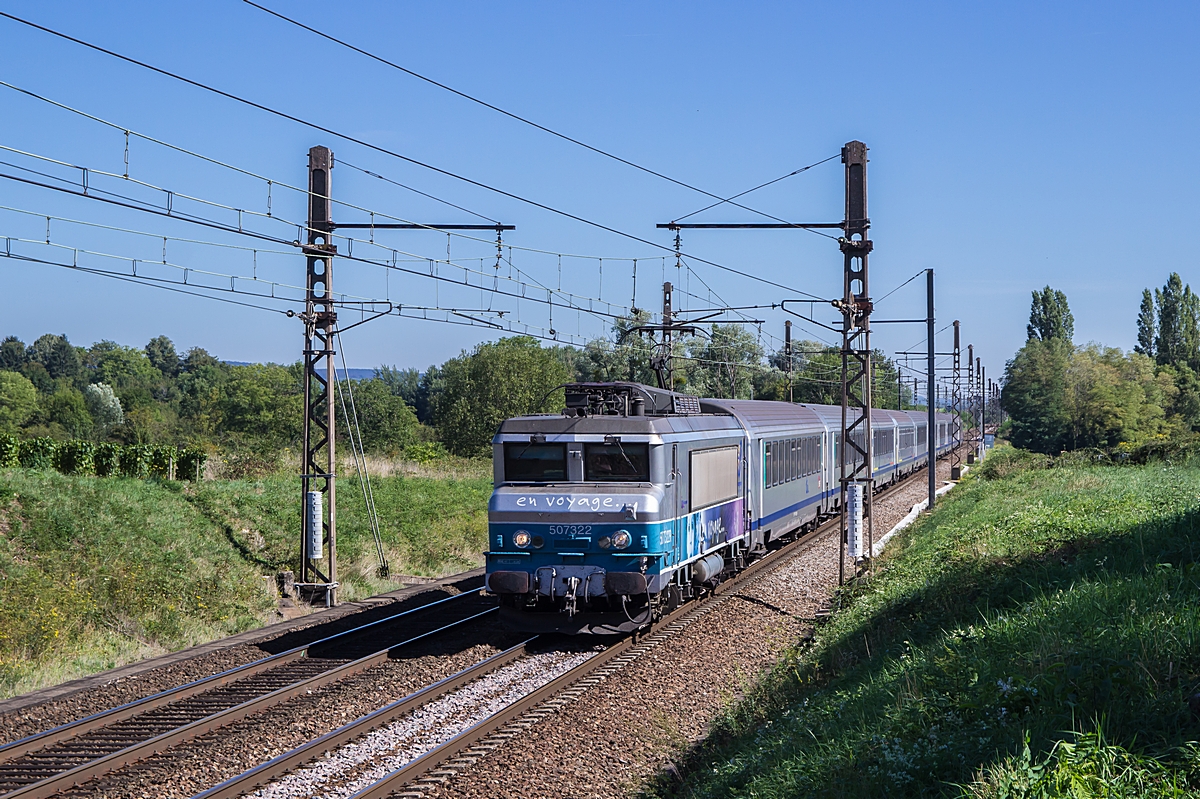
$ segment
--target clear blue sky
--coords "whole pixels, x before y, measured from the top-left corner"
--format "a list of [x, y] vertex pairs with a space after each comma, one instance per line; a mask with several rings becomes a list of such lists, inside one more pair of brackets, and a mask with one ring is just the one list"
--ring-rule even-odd
[[[1197, 5], [1184, 3], [842, 4], [758, 3], [290, 3], [279, 9], [445, 83], [711, 192], [732, 194], [838, 152], [845, 140], [862, 139], [871, 148], [872, 292], [878, 298], [919, 270], [932, 266], [938, 277], [938, 327], [957, 317], [994, 377], [1022, 343], [1031, 290], [1047, 283], [1066, 292], [1076, 319], [1076, 339], [1130, 348], [1141, 288], [1162, 284], [1171, 270], [1196, 283], [1189, 240], [1197, 214]], [[548, 136], [316, 38], [240, 2], [110, 4], [11, 0], [5, 10], [459, 173], [668, 246], [671, 238], [653, 226], [706, 205], [706, 198]], [[628, 306], [632, 265], [610, 259], [639, 257], [638, 304], [655, 308], [664, 271], [654, 250], [202, 92], [12, 22], [0, 19], [0, 79], [156, 137], [280, 181], [304, 184], [307, 148], [326, 143], [336, 156], [517, 227], [505, 244], [607, 257], [602, 272], [595, 260], [564, 260], [562, 287]], [[78, 345], [104, 338], [140, 345], [159, 333], [230, 360], [290, 362], [300, 354], [301, 328], [295, 319], [53, 268], [0, 259], [0, 335], [64, 332]], [[841, 258], [833, 242], [804, 231], [687, 233], [687, 252], [826, 297], [840, 294]], [[124, 172], [123, 135], [1, 88], [0, 144], [96, 169]], [[345, 335], [350, 366], [428, 366], [488, 337], [484, 329], [385, 318]], [[232, 206], [265, 210], [265, 184], [132, 140], [130, 177]], [[257, 246], [234, 236], [0, 180], [0, 205], [154, 233]], [[745, 198], [747, 204], [791, 221], [836, 221], [842, 217], [841, 166], [835, 161]], [[341, 290], [416, 304], [479, 308], [480, 294], [343, 261], [336, 274]], [[424, 222], [471, 222], [470, 216], [341, 167], [334, 171], [334, 194], [364, 208]], [[54, 222], [53, 242], [149, 260], [161, 258], [162, 242]], [[708, 301], [701, 279], [731, 304], [770, 303], [789, 293], [695, 263], [692, 306]], [[248, 275], [253, 255], [169, 242], [169, 260], [196, 269]], [[378, 238], [419, 257], [445, 258], [447, 239], [434, 233], [392, 232]], [[924, 315], [924, 287], [917, 281], [878, 305], [879, 318]], [[513, 263], [547, 286], [559, 281], [556, 256], [516, 251]], [[2, 235], [44, 240], [46, 220], [0, 211]], [[874, 343], [891, 352], [922, 340], [920, 327], [880, 326]], [[259, 275], [301, 283], [301, 259], [263, 255]], [[586, 335], [602, 333], [604, 321], [556, 309], [555, 329]], [[301, 197], [273, 189], [272, 213], [291, 221], [304, 218]], [[451, 256], [485, 258], [495, 251], [489, 243], [455, 240]], [[695, 221], [753, 221], [752, 214], [726, 206]], [[521, 320], [548, 327], [547, 309], [525, 301]], [[784, 316], [767, 310], [763, 335], [781, 336]], [[492, 307], [518, 313], [514, 300], [492, 299]], [[34, 162], [5, 152], [0, 159], [38, 169]]]

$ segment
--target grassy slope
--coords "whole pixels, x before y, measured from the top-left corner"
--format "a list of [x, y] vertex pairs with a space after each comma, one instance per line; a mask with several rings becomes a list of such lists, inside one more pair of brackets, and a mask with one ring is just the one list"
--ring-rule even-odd
[[[298, 486], [295, 477], [279, 476], [257, 481], [211, 481], [198, 485], [112, 478], [70, 477], [51, 472], [0, 469], [0, 696], [18, 693], [261, 625], [274, 605], [270, 579], [277, 570], [294, 567], [298, 542]], [[454, 480], [396, 476], [373, 480], [385, 547], [394, 573], [441, 574], [479, 565], [486, 540], [486, 504], [491, 485], [487, 470], [472, 468]], [[375, 577], [375, 554], [356, 480], [339, 482], [339, 548], [345, 599], [394, 589], [397, 584]]]
[[888, 796], [950, 795], [1021, 796], [1177, 795], [1200, 774], [1196, 748], [1185, 743], [1200, 738], [1200, 543], [1196, 538], [1200, 509], [1200, 469], [1085, 467], [1019, 473], [995, 480], [969, 479], [934, 513], [905, 533], [882, 560], [882, 575], [843, 596], [844, 608], [807, 649], [794, 652], [753, 695], [731, 710], [710, 739], [693, 757], [682, 786], [663, 785], [649, 792], [689, 797]]

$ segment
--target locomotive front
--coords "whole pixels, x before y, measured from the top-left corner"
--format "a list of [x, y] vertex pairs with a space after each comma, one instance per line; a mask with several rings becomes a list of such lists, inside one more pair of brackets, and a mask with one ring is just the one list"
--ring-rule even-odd
[[[568, 390], [568, 415], [524, 417], [504, 421], [494, 440], [495, 489], [489, 504], [489, 550], [487, 554], [487, 590], [499, 596], [502, 617], [509, 628], [535, 632], [617, 633], [634, 631], [650, 622], [654, 597], [662, 591], [672, 533], [665, 500], [670, 466], [664, 462], [662, 432], [655, 418], [644, 414], [644, 399], [616, 386], [603, 390]], [[623, 413], [603, 413], [617, 406]]]

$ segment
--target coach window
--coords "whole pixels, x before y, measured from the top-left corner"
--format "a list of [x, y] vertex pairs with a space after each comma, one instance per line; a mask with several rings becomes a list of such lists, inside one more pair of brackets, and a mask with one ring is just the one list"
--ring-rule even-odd
[[507, 442], [504, 446], [504, 478], [506, 482], [547, 482], [567, 480], [567, 468], [566, 445], [557, 443], [533, 443]]
[[649, 443], [623, 443], [617, 442], [610, 444], [584, 444], [584, 480], [588, 482], [650, 482], [649, 453]]

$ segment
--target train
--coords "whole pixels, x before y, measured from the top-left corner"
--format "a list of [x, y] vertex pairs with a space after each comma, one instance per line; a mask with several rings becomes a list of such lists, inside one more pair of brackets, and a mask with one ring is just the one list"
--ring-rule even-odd
[[[562, 414], [514, 417], [501, 423], [493, 440], [494, 490], [489, 500], [485, 591], [498, 597], [504, 627], [521, 632], [614, 635], [638, 632], [765, 552], [774, 543], [812, 528], [839, 509], [840, 406], [769, 401], [701, 398], [631, 382], [568, 384]], [[878, 488], [927, 465], [928, 412], [872, 409], [873, 473]], [[936, 414], [935, 458], [956, 445], [951, 414]]]

